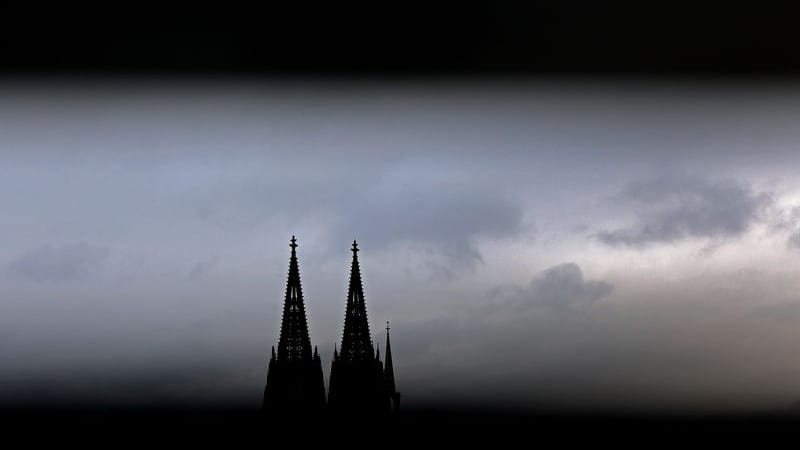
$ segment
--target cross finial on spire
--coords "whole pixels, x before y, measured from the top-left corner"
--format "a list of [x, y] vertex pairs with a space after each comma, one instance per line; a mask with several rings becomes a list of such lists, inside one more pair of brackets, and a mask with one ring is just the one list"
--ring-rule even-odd
[[355, 239], [353, 242], [352, 249], [353, 253], [355, 254], [359, 251], [357, 243]]
[[387, 334], [390, 329], [390, 323], [388, 320], [386, 323], [386, 328]]
[[294, 251], [297, 246], [298, 246], [296, 243], [296, 239], [294, 235], [293, 235], [290, 241], [290, 246]]

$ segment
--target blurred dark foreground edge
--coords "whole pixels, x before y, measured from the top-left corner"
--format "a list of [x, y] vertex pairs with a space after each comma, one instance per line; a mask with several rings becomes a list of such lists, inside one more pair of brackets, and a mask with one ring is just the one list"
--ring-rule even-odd
[[545, 443], [578, 444], [606, 443], [627, 446], [699, 443], [752, 443], [761, 445], [779, 439], [792, 439], [800, 429], [800, 416], [795, 414], [773, 413], [716, 416], [704, 415], [650, 414], [646, 415], [618, 414], [493, 413], [477, 410], [406, 410], [390, 416], [364, 416], [269, 417], [255, 411], [174, 411], [26, 410], [0, 410], [0, 429], [6, 437], [32, 443], [69, 441], [100, 445], [159, 444], [245, 444], [269, 446], [288, 441], [304, 445], [345, 445], [349, 448], [395, 447], [427, 444], [466, 445], [478, 443], [526, 443], [531, 445]]

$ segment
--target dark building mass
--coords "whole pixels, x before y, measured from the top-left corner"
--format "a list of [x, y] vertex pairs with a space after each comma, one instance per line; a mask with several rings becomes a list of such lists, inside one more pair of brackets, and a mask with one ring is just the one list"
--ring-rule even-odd
[[[380, 350], [374, 347], [370, 333], [358, 256], [358, 247], [355, 240], [352, 247], [353, 252], [341, 348], [335, 348], [331, 368], [326, 409], [337, 412], [372, 414], [392, 412], [399, 407], [400, 394], [396, 391], [388, 322], [386, 328], [385, 363], [381, 361]], [[316, 346], [312, 351], [296, 253], [296, 238], [291, 239], [291, 254], [277, 355], [273, 347], [268, 369], [267, 382], [264, 397], [264, 410], [268, 412], [292, 411], [312, 414], [322, 412], [326, 407], [325, 390], [320, 358]]]

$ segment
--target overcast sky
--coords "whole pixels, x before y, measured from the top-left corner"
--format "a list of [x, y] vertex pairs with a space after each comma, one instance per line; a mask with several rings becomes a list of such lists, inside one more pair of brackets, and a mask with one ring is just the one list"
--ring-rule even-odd
[[358, 239], [373, 338], [383, 346], [385, 321], [391, 320], [396, 380], [407, 406], [441, 401], [531, 407], [711, 410], [782, 409], [800, 400], [800, 136], [800, 86], [694, 82], [494, 81], [458, 82], [250, 82], [5, 82], [0, 85], [0, 393], [5, 402], [98, 403], [121, 406], [261, 405], [269, 349], [277, 340], [291, 234], [296, 236], [313, 343], [319, 346], [326, 374], [335, 342], [340, 340], [352, 239]]

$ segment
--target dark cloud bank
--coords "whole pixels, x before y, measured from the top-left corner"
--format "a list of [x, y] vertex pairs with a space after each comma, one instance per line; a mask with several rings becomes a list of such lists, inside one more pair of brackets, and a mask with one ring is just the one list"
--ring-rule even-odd
[[668, 243], [690, 238], [724, 239], [741, 235], [755, 222], [762, 219], [773, 199], [770, 194], [754, 192], [748, 185], [730, 179], [714, 180], [688, 176], [663, 176], [658, 178], [630, 183], [614, 200], [635, 211], [636, 222], [628, 228], [597, 232], [597, 239], [609, 245], [643, 246], [655, 243]]

